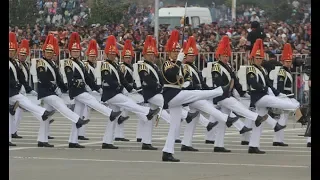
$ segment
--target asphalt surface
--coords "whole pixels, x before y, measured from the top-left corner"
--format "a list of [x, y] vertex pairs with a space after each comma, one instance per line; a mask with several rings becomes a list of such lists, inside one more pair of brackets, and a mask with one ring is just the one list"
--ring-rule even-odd
[[[13, 139], [13, 143], [17, 143], [17, 147], [9, 147], [10, 165], [10, 180], [19, 180], [23, 179], [34, 180], [104, 180], [142, 180], [207, 180], [211, 179], [220, 180], [311, 180], [311, 149], [306, 147], [307, 142], [305, 137], [297, 136], [304, 133], [305, 128], [298, 124], [294, 124], [294, 120], [289, 120], [288, 126], [285, 131], [285, 137], [288, 147], [272, 147], [273, 132], [269, 126], [265, 124], [261, 142], [261, 150], [268, 152], [263, 155], [247, 154], [248, 147], [240, 145], [240, 134], [232, 127], [227, 129], [225, 140], [225, 147], [233, 151], [230, 153], [213, 153], [213, 145], [204, 144], [204, 135], [205, 129], [198, 124], [193, 143], [193, 147], [198, 148], [200, 152], [180, 152], [180, 144], [175, 144], [175, 157], [181, 159], [180, 163], [161, 162], [162, 150], [168, 130], [168, 124], [160, 120], [159, 126], [153, 130], [153, 146], [158, 147], [159, 151], [147, 151], [141, 150], [141, 144], [135, 141], [137, 118], [132, 114], [130, 119], [125, 122], [125, 135], [131, 142], [114, 142], [120, 148], [116, 150], [101, 150], [101, 143], [106, 124], [105, 117], [94, 111], [87, 129], [87, 137], [91, 139], [87, 141], [80, 141], [80, 145], [85, 145], [86, 149], [71, 149], [67, 148], [71, 123], [59, 114], [54, 115], [55, 122], [51, 126], [51, 134], [55, 139], [49, 140], [49, 144], [55, 144], [55, 148], [37, 148], [38, 121], [33, 118], [29, 112], [24, 114], [18, 133], [24, 139]], [[183, 137], [184, 124], [181, 131], [181, 140]]]

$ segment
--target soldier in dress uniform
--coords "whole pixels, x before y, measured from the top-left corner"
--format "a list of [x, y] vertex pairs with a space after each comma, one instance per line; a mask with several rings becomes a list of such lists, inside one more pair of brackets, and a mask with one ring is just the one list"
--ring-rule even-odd
[[[54, 45], [55, 47], [54, 37], [52, 34], [48, 35], [44, 44], [43, 49], [44, 55], [42, 59], [37, 60], [37, 65], [36, 65], [38, 81], [38, 99], [43, 101], [44, 107], [48, 110], [56, 110], [60, 112], [64, 116], [76, 124], [76, 127], [79, 128], [83, 125], [88, 123], [90, 121], [81, 119], [78, 115], [70, 110], [65, 104], [63, 100], [58, 97], [62, 95], [61, 88], [63, 91], [67, 91], [67, 87], [63, 82], [62, 78], [59, 72], [58, 66], [57, 66], [52, 58], [55, 50]], [[49, 121], [42, 121], [40, 125], [38, 136], [38, 147], [53, 147], [55, 146], [48, 143], [48, 131]]]
[[[273, 83], [275, 87], [279, 92], [288, 95], [293, 93], [293, 80], [290, 69], [291, 69], [292, 61], [292, 54], [293, 56], [291, 45], [287, 42], [284, 46], [282, 53], [281, 60], [283, 65], [280, 69], [277, 75], [277, 80], [273, 80], [278, 82], [274, 83], [276, 82]], [[284, 130], [282, 129], [281, 131], [275, 132], [273, 140], [273, 146], [287, 146], [289, 145], [284, 143]], [[289, 117], [289, 111], [282, 111], [282, 112], [278, 121], [279, 125], [286, 125], [287, 121]], [[295, 100], [293, 95], [289, 96], [286, 96], [288, 97], [283, 99], [285, 99], [300, 106], [300, 104], [296, 99]], [[276, 83], [277, 85], [276, 87], [275, 85]]]
[[[120, 112], [120, 108], [122, 108], [129, 111], [143, 116], [149, 120], [150, 120], [160, 111], [159, 107], [153, 110], [148, 107], [141, 106], [134, 102], [134, 101], [121, 93], [125, 90], [130, 93], [137, 93], [137, 91], [131, 86], [127, 82], [122, 74], [119, 65], [115, 61], [118, 54], [118, 50], [116, 46], [116, 39], [112, 34], [107, 40], [105, 50], [106, 60], [101, 68], [101, 75], [103, 92], [101, 100], [103, 102], [107, 102], [111, 109], [117, 112]], [[110, 120], [107, 125], [103, 140], [102, 149], [117, 149], [119, 148], [113, 145], [113, 138], [115, 126], [116, 121]]]
[[[121, 55], [122, 55], [122, 62], [119, 63], [121, 72], [128, 83], [131, 87], [132, 86], [135, 90], [136, 88], [133, 77], [133, 68], [131, 63], [132, 59], [134, 56], [133, 48], [131, 42], [128, 38], [125, 42]], [[130, 141], [130, 140], [125, 138], [124, 133], [124, 122], [125, 118], [119, 118], [117, 123], [116, 124], [114, 138], [115, 141]], [[143, 121], [139, 119], [138, 121], [137, 134], [137, 139], [142, 137], [140, 135], [141, 125], [141, 121]], [[123, 117], [127, 117], [128, 115], [128, 111], [124, 110], [123, 109], [122, 114]], [[139, 94], [135, 94], [140, 96], [142, 96]], [[143, 99], [143, 97], [140, 98]]]
[[[231, 82], [232, 82], [233, 86], [231, 87], [230, 92], [226, 93], [222, 96], [218, 97], [213, 100], [215, 104], [216, 103], [221, 107], [221, 111], [227, 114], [231, 114], [231, 111], [243, 117], [245, 117], [255, 122], [256, 126], [260, 126], [263, 121], [267, 120], [268, 115], [260, 116], [256, 113], [251, 111], [235, 98], [234, 99], [233, 92], [234, 88], [242, 97], [246, 95], [246, 92], [242, 90], [242, 87], [232, 68], [228, 62], [231, 55], [230, 41], [228, 36], [223, 36], [220, 42], [216, 51], [216, 57], [220, 60], [214, 63], [213, 63], [211, 71], [212, 79], [214, 86], [222, 86]], [[233, 125], [227, 122], [226, 124], [219, 124], [217, 130], [215, 142], [215, 146], [214, 151], [217, 152], [232, 152], [224, 148], [224, 138], [226, 126], [229, 127]], [[240, 120], [233, 124], [238, 130], [239, 130], [240, 134], [243, 134], [253, 129], [246, 127]]]
[[[87, 57], [87, 62], [85, 62], [85, 69], [87, 73], [89, 79], [90, 79], [88, 84], [89, 88], [89, 93], [94, 96], [97, 96], [97, 98], [101, 99], [100, 91], [101, 92], [102, 92], [102, 88], [96, 84], [95, 69], [97, 63], [98, 51], [97, 44], [96, 40], [92, 39], [93, 40], [90, 40], [86, 53]], [[78, 140], [89, 140], [89, 138], [85, 137], [85, 132], [86, 126], [82, 126], [82, 127], [78, 129]], [[90, 107], [86, 106], [85, 107], [82, 114], [81, 115], [84, 119], [88, 119], [90, 115], [91, 109]]]
[[15, 59], [17, 52], [18, 48], [18, 44], [16, 39], [16, 35], [12, 32], [10, 32], [9, 35], [9, 104], [13, 105], [14, 103], [19, 102], [19, 107], [20, 107], [30, 112], [40, 121], [45, 121], [49, 118], [48, 117], [54, 114], [54, 111], [48, 111], [44, 108], [37, 105], [32, 102], [25, 96], [20, 93], [22, 85], [25, 84], [25, 78]]
[[[37, 92], [36, 92], [30, 87], [29, 82], [30, 70], [29, 72], [30, 67], [26, 60], [30, 53], [29, 48], [29, 41], [25, 39], [24, 38], [21, 42], [18, 52], [18, 59], [17, 63], [19, 66], [22, 73], [22, 75], [24, 79], [25, 80], [21, 82], [22, 84], [21, 91], [19, 92], [25, 95], [27, 95], [25, 93], [31, 94], [33, 96], [37, 96]], [[11, 131], [12, 133], [12, 138], [23, 138], [17, 134], [17, 131], [19, 127], [22, 116], [23, 111], [21, 108], [17, 108], [15, 115], [14, 120], [12, 123], [12, 127]]]
[[[250, 58], [253, 58], [253, 65], [248, 67], [246, 76], [250, 94], [251, 98], [251, 106], [255, 106], [258, 114], [263, 116], [268, 113], [267, 108], [277, 108], [283, 110], [287, 110], [296, 111], [296, 117], [301, 118], [302, 116], [301, 112], [299, 108], [299, 104], [293, 103], [290, 101], [285, 100], [286, 97], [287, 96], [275, 89], [270, 82], [265, 69], [261, 66], [264, 56], [264, 50], [263, 43], [262, 39], [257, 39], [255, 43], [251, 53]], [[255, 124], [253, 124], [253, 129], [249, 144], [249, 148], [248, 153], [264, 154], [265, 152], [259, 150], [261, 131], [262, 133], [262, 126], [258, 126]], [[282, 126], [269, 116], [266, 121], [271, 125], [275, 132], [279, 131], [287, 126]]]
[[[186, 58], [184, 66], [184, 75], [190, 75], [189, 86], [185, 87], [185, 89], [190, 90], [204, 90], [204, 91], [212, 89], [207, 86], [204, 81], [201, 73], [199, 72], [197, 67], [193, 64], [195, 56], [199, 52], [189, 49], [196, 49], [196, 43], [195, 38], [191, 36], [188, 41], [186, 48], [185, 47]], [[229, 117], [228, 114], [225, 114], [215, 108], [212, 101], [206, 100], [200, 100], [189, 104], [189, 107], [206, 113], [224, 123], [233, 125], [231, 124], [238, 122], [239, 117]], [[190, 133], [187, 131], [194, 131], [196, 124], [197, 123], [193, 122], [189, 130], [189, 123], [186, 127], [182, 144], [181, 151], [195, 151], [195, 149], [186, 144], [191, 144], [192, 134], [189, 139]], [[240, 124], [243, 127], [238, 131], [245, 132], [250, 131], [250, 129]], [[217, 125], [218, 121], [213, 122], [209, 122], [209, 126], [212, 125], [213, 127]], [[207, 131], [211, 131], [212, 128], [207, 128]], [[186, 80], [189, 78], [185, 78]]]
[[167, 60], [163, 63], [162, 70], [164, 81], [163, 98], [164, 96], [164, 109], [169, 109], [170, 115], [171, 117], [169, 130], [165, 145], [163, 149], [163, 153], [162, 160], [165, 161], [179, 162], [180, 160], [173, 157], [174, 151], [174, 147], [176, 135], [176, 130], [180, 127], [182, 112], [182, 105], [191, 103], [200, 100], [213, 98], [222, 95], [224, 91], [228, 90], [231, 86], [221, 87], [217, 88], [213, 90], [204, 91], [198, 90], [182, 90], [182, 84], [184, 83], [184, 79], [181, 66], [185, 55], [185, 53], [181, 47], [178, 43], [174, 43], [174, 48], [169, 54], [169, 60]]
[[[53, 40], [54, 49], [53, 53], [52, 62], [56, 64], [57, 61], [59, 61], [60, 49], [58, 43], [58, 41], [56, 37], [54, 37]], [[51, 125], [54, 121], [53, 116], [51, 116], [48, 118], [49, 122], [49, 126], [48, 124], [47, 129], [48, 139], [54, 139], [54, 137], [52, 136], [50, 136], [50, 127]], [[62, 88], [61, 91], [63, 93], [67, 93], [67, 91], [65, 91], [69, 89]], [[61, 75], [60, 71], [58, 71], [60, 75]]]
[[[114, 112], [109, 108], [99, 102], [95, 97], [88, 93], [89, 88], [88, 84], [94, 83], [89, 77], [84, 64], [80, 59], [80, 50], [81, 52], [80, 39], [78, 32], [73, 32], [70, 37], [68, 47], [71, 56], [65, 63], [65, 68], [64, 68], [67, 79], [70, 99], [75, 99], [75, 107], [74, 112], [80, 116], [83, 112], [86, 105], [92, 108], [106, 116], [110, 118], [111, 121], [115, 120], [116, 118], [120, 116], [121, 112]], [[69, 139], [69, 148], [86, 148], [78, 143], [78, 129], [76, 123], [72, 123], [71, 133]]]
[[14, 120], [14, 116], [16, 112], [16, 110], [19, 106], [19, 102], [18, 101], [13, 104], [15, 105], [10, 105], [9, 103], [9, 146], [15, 146], [17, 145], [12, 143], [12, 138], [11, 129], [12, 121]]

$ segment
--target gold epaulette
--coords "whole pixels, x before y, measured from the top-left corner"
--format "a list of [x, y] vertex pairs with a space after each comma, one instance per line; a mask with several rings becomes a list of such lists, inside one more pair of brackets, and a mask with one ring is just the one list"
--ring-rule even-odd
[[86, 62], [84, 62], [85, 69], [88, 70], [89, 70], [89, 64], [86, 60]]
[[247, 74], [251, 73], [256, 74], [256, 70], [254, 66], [250, 66], [248, 67], [247, 68]]
[[189, 74], [190, 76], [190, 72], [189, 65], [185, 64], [183, 67], [183, 75], [185, 75]]
[[216, 63], [214, 63], [212, 67], [212, 72], [216, 72], [220, 73], [221, 71], [221, 69], [220, 64]]
[[109, 63], [107, 62], [106, 62], [102, 64], [101, 71], [110, 71]]
[[278, 75], [279, 76], [287, 77], [286, 76], [286, 71], [284, 69], [280, 69]]
[[174, 67], [174, 66], [172, 62], [168, 61], [167, 61], [163, 64], [164, 70], [164, 71], [168, 71], [166, 70]]
[[73, 68], [73, 64], [72, 60], [69, 59], [65, 61], [65, 67], [68, 67]]
[[44, 62], [42, 59], [38, 59], [40, 60], [37, 60], [36, 67], [37, 68], [41, 67], [45, 67], [45, 63]]
[[146, 67], [145, 63], [140, 63], [142, 64], [139, 64], [138, 68], [138, 72], [144, 71], [148, 72], [147, 65]]
[[126, 71], [126, 67], [122, 62], [120, 65], [120, 69], [122, 73], [125, 73]]

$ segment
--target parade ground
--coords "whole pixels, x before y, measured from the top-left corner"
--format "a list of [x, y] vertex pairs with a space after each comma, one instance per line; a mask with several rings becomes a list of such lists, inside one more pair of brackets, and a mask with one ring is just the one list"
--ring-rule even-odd
[[[181, 159], [180, 163], [161, 162], [162, 151], [168, 131], [169, 125], [161, 120], [158, 127], [154, 128], [153, 139], [153, 146], [160, 148], [156, 151], [149, 151], [141, 150], [141, 143], [136, 142], [136, 131], [137, 117], [131, 113], [129, 120], [125, 122], [125, 135], [131, 142], [114, 142], [120, 149], [112, 150], [101, 150], [102, 140], [107, 121], [105, 117], [96, 112], [92, 112], [91, 121], [88, 125], [86, 135], [90, 140], [78, 142], [87, 147], [83, 149], [69, 149], [68, 144], [71, 122], [57, 113], [53, 116], [55, 120], [51, 126], [51, 134], [54, 138], [48, 142], [56, 146], [52, 148], [37, 148], [37, 137], [39, 122], [28, 113], [24, 113], [18, 134], [24, 138], [11, 140], [18, 146], [9, 148], [10, 164], [10, 180], [107, 180], [214, 180], [311, 180], [311, 148], [306, 147], [307, 143], [306, 138], [299, 135], [304, 133], [305, 128], [301, 128], [301, 124], [295, 124], [293, 120], [289, 120], [285, 133], [285, 137], [288, 147], [272, 147], [273, 130], [265, 123], [261, 141], [261, 150], [267, 151], [264, 155], [248, 154], [248, 146], [240, 145], [240, 133], [233, 127], [227, 129], [225, 139], [225, 147], [233, 151], [229, 153], [217, 153], [213, 152], [214, 145], [204, 143], [206, 129], [198, 125], [193, 141], [193, 147], [199, 149], [199, 152], [180, 152], [181, 144], [175, 144], [175, 158]], [[185, 122], [183, 122], [181, 133], [182, 140]]]

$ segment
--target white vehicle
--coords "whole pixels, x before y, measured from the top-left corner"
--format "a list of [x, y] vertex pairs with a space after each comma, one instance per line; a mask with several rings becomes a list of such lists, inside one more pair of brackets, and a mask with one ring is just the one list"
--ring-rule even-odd
[[185, 7], [170, 7], [168, 8], [160, 8], [159, 11], [159, 24], [169, 24], [173, 28], [177, 26], [181, 26], [180, 22], [181, 18], [185, 15], [186, 12], [186, 17], [190, 18], [189, 19], [189, 25], [190, 23], [194, 29], [196, 27], [203, 23], [208, 24], [212, 23], [212, 19], [210, 11], [208, 8], [200, 7], [187, 7], [185, 12]]

